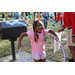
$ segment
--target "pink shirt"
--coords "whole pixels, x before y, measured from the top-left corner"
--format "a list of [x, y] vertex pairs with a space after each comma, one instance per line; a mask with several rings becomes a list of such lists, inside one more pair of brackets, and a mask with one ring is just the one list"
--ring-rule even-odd
[[45, 51], [45, 36], [46, 35], [48, 34], [48, 30], [44, 30], [45, 31], [45, 35], [44, 34], [43, 30], [42, 32], [41, 33], [37, 33], [39, 37], [40, 38], [36, 40], [39, 42], [35, 42], [34, 36], [34, 32], [35, 31], [31, 30], [27, 32], [28, 36], [31, 40], [32, 52], [39, 52], [37, 53]]

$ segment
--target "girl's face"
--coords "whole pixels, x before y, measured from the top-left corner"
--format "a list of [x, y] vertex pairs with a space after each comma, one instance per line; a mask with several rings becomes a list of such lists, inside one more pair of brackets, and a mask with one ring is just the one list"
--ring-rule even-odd
[[36, 31], [37, 33], [41, 33], [43, 29], [43, 27], [41, 23], [39, 22], [37, 22]]

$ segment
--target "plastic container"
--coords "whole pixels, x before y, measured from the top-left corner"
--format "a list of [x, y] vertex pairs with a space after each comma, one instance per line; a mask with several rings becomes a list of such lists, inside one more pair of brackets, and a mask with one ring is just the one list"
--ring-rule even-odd
[[[59, 42], [55, 40], [55, 37], [54, 40], [54, 53], [60, 49], [60, 43]], [[60, 42], [61, 42], [61, 36], [62, 32], [58, 33], [56, 33], [58, 37]]]

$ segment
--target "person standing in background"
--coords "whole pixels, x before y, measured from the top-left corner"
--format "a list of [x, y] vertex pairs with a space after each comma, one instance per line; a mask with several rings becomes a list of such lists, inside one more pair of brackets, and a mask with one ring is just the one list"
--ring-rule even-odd
[[25, 12], [23, 12], [22, 11], [21, 16], [22, 19], [25, 18]]
[[62, 13], [60, 12], [58, 12], [57, 15], [56, 23], [60, 21], [61, 21], [61, 26], [62, 24], [62, 18], [63, 20]]
[[54, 12], [55, 20], [56, 22], [57, 17], [56, 16], [56, 12]]
[[17, 19], [21, 19], [21, 13], [19, 12], [14, 12], [14, 18]]
[[22, 12], [22, 16], [25, 17], [25, 12]]
[[8, 12], [8, 17], [10, 18], [14, 17], [12, 15], [12, 12]]
[[5, 12], [2, 12], [2, 18], [6, 17], [5, 16]]
[[[43, 12], [43, 17], [46, 18], [44, 19], [44, 28], [47, 29], [47, 21], [46, 20], [48, 20], [48, 17], [49, 17], [49, 12]], [[45, 19], [47, 19], [45, 20]]]

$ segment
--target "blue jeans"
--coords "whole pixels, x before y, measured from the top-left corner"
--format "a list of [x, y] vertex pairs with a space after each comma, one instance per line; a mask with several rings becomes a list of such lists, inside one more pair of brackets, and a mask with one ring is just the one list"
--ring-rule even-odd
[[46, 20], [45, 19], [44, 22], [44, 28], [47, 29], [47, 21], [45, 21], [48, 20], [48, 17], [44, 17]]

